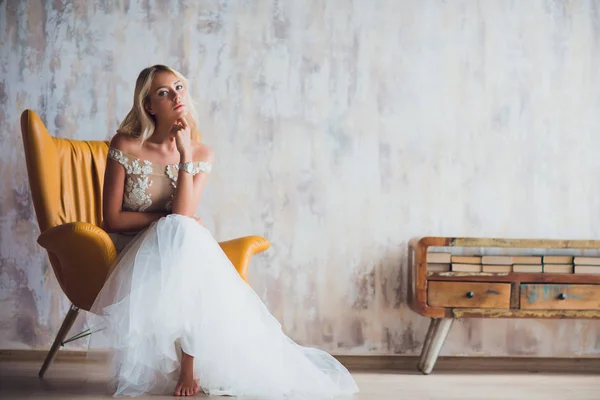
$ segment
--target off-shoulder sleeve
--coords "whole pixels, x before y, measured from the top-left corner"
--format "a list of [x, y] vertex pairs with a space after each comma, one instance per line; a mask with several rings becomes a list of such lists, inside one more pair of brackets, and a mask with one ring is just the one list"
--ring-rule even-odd
[[131, 161], [127, 155], [120, 150], [113, 147], [110, 147], [108, 151], [108, 157], [116, 161], [122, 165], [127, 168], [130, 164], [130, 160]]
[[192, 174], [195, 175], [200, 172], [210, 173], [212, 169], [212, 163], [205, 161], [197, 161], [199, 162], [194, 162], [194, 166]]

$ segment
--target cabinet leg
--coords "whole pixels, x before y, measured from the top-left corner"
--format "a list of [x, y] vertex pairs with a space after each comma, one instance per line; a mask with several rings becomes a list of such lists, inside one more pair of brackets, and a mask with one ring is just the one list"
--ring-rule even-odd
[[431, 318], [430, 323], [428, 328], [423, 346], [421, 352], [420, 358], [418, 364], [418, 369], [422, 371], [422, 367], [425, 363], [425, 360], [431, 346], [433, 336], [437, 326], [439, 324], [440, 318]]
[[418, 369], [424, 374], [429, 374], [432, 370], [445, 340], [452, 324], [453, 319], [449, 318], [432, 318], [430, 323], [421, 354], [418, 366]]

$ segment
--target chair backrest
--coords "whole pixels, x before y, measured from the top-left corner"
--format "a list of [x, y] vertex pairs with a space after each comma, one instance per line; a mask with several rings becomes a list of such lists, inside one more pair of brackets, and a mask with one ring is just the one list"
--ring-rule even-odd
[[86, 222], [99, 226], [102, 222], [102, 191], [108, 148], [108, 141], [86, 141], [57, 138], [50, 135], [38, 115], [33, 110], [25, 110], [21, 116], [21, 128], [30, 187], [34, 206], [41, 233], [51, 227], [65, 223], [79, 221]]

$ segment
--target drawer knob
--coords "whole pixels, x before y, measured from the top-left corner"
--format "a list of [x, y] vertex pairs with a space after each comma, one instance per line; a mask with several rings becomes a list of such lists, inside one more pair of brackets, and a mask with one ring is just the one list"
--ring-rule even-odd
[[565, 293], [560, 293], [558, 297], [561, 300], [565, 300], [567, 297]]
[[467, 292], [466, 297], [468, 298], [472, 298], [474, 297], [474, 293], [472, 291], [468, 291], [470, 292]]

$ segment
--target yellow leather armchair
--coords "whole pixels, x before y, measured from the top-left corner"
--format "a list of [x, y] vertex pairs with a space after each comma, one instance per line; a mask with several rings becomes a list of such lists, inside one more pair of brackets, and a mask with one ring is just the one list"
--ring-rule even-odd
[[[44, 124], [33, 110], [25, 110], [21, 116], [21, 128], [30, 187], [34, 206], [41, 234], [37, 242], [47, 250], [48, 256], [59, 285], [72, 304], [39, 373], [41, 379], [51, 363], [73, 324], [80, 309], [89, 310], [105, 281], [111, 264], [116, 258], [115, 246], [106, 232], [100, 228], [102, 220], [102, 189], [108, 149], [108, 141], [85, 141], [64, 139], [50, 136]], [[249, 263], [252, 255], [270, 248], [268, 240], [259, 236], [247, 236], [219, 243], [241, 276], [246, 282]]]

